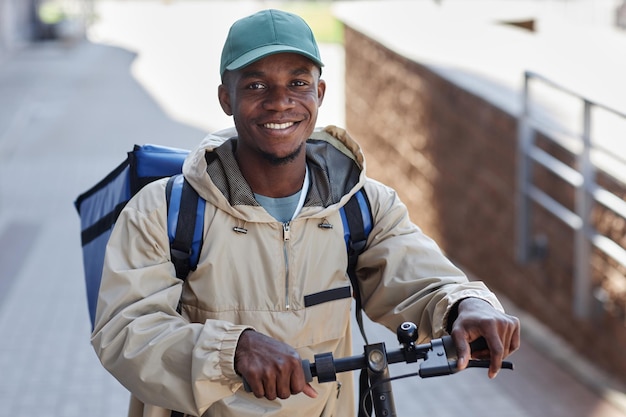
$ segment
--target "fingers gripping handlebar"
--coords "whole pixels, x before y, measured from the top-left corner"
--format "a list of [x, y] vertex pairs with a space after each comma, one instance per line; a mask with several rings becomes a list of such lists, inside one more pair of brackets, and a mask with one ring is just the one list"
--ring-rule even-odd
[[[305, 359], [302, 363], [306, 381], [310, 382], [316, 377], [320, 383], [335, 381], [337, 373], [366, 369], [371, 372], [386, 372], [388, 365], [401, 362], [414, 363], [421, 359], [418, 375], [423, 378], [454, 374], [458, 371], [456, 348], [451, 336], [444, 336], [438, 339], [433, 339], [428, 343], [416, 345], [417, 335], [417, 328], [415, 324], [406, 322], [398, 327], [397, 336], [402, 348], [392, 351], [386, 351], [384, 343], [373, 344], [365, 346], [364, 354], [342, 358], [334, 358], [331, 352], [315, 355], [313, 363]], [[467, 368], [489, 368], [490, 360], [477, 360], [471, 359], [468, 364]], [[477, 351], [484, 350], [488, 348], [484, 339], [480, 338], [470, 344], [471, 351]], [[513, 369], [513, 363], [505, 361], [501, 364], [503, 369]], [[252, 391], [244, 378], [244, 386], [247, 392]]]

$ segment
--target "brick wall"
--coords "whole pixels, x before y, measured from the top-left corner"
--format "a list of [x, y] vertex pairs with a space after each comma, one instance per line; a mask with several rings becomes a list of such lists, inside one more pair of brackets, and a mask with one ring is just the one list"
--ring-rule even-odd
[[[532, 234], [548, 240], [548, 253], [544, 258], [520, 266], [515, 257], [515, 211], [517, 124], [516, 118], [438, 76], [423, 66], [398, 55], [347, 26], [345, 36], [346, 58], [346, 120], [348, 130], [364, 148], [370, 176], [396, 188], [409, 209], [414, 220], [423, 230], [435, 239], [454, 262], [534, 316], [607, 371], [626, 380], [626, 357], [622, 349], [626, 344], [624, 306], [616, 295], [625, 294], [623, 270], [595, 253], [592, 261], [595, 283], [613, 297], [608, 309], [600, 308], [593, 320], [577, 320], [572, 313], [573, 285], [573, 232], [561, 221], [538, 207], [533, 207]], [[545, 170], [535, 169], [533, 175], [536, 181], [566, 206], [572, 207], [575, 191]], [[607, 232], [623, 238], [626, 234], [624, 219], [596, 208], [593, 219]], [[571, 165], [575, 159], [567, 151], [546, 141], [542, 147]], [[624, 195], [624, 186], [611, 181], [610, 186]]]

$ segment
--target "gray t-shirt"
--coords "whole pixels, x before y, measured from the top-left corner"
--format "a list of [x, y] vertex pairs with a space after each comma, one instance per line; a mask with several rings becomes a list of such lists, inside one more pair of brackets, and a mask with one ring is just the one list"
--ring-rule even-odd
[[299, 202], [302, 189], [298, 192], [290, 196], [279, 198], [273, 198], [260, 195], [255, 193], [254, 195], [256, 199], [263, 208], [276, 219], [284, 223], [288, 222], [292, 219]]

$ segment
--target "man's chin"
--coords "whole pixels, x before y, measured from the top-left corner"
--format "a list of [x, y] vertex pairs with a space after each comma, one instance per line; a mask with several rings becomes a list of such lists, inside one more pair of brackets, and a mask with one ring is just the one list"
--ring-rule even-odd
[[277, 166], [286, 165], [296, 160], [304, 148], [304, 143], [302, 143], [296, 150], [286, 155], [282, 156], [267, 152], [263, 152], [262, 155], [265, 159], [267, 161], [272, 165]]

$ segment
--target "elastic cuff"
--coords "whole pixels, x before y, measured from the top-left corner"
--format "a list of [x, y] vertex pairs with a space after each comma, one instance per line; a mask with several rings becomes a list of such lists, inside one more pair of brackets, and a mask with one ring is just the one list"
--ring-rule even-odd
[[223, 375], [230, 380], [237, 380], [241, 378], [236, 372], [234, 365], [236, 348], [241, 334], [246, 330], [255, 330], [254, 328], [246, 326], [237, 326], [226, 333], [222, 341], [219, 352], [219, 362]]
[[445, 328], [447, 333], [450, 334], [452, 330], [452, 326], [454, 322], [458, 316], [458, 309], [460, 302], [467, 298], [462, 298], [464, 299], [459, 300], [452, 305], [448, 310], [446, 315], [444, 318]]

